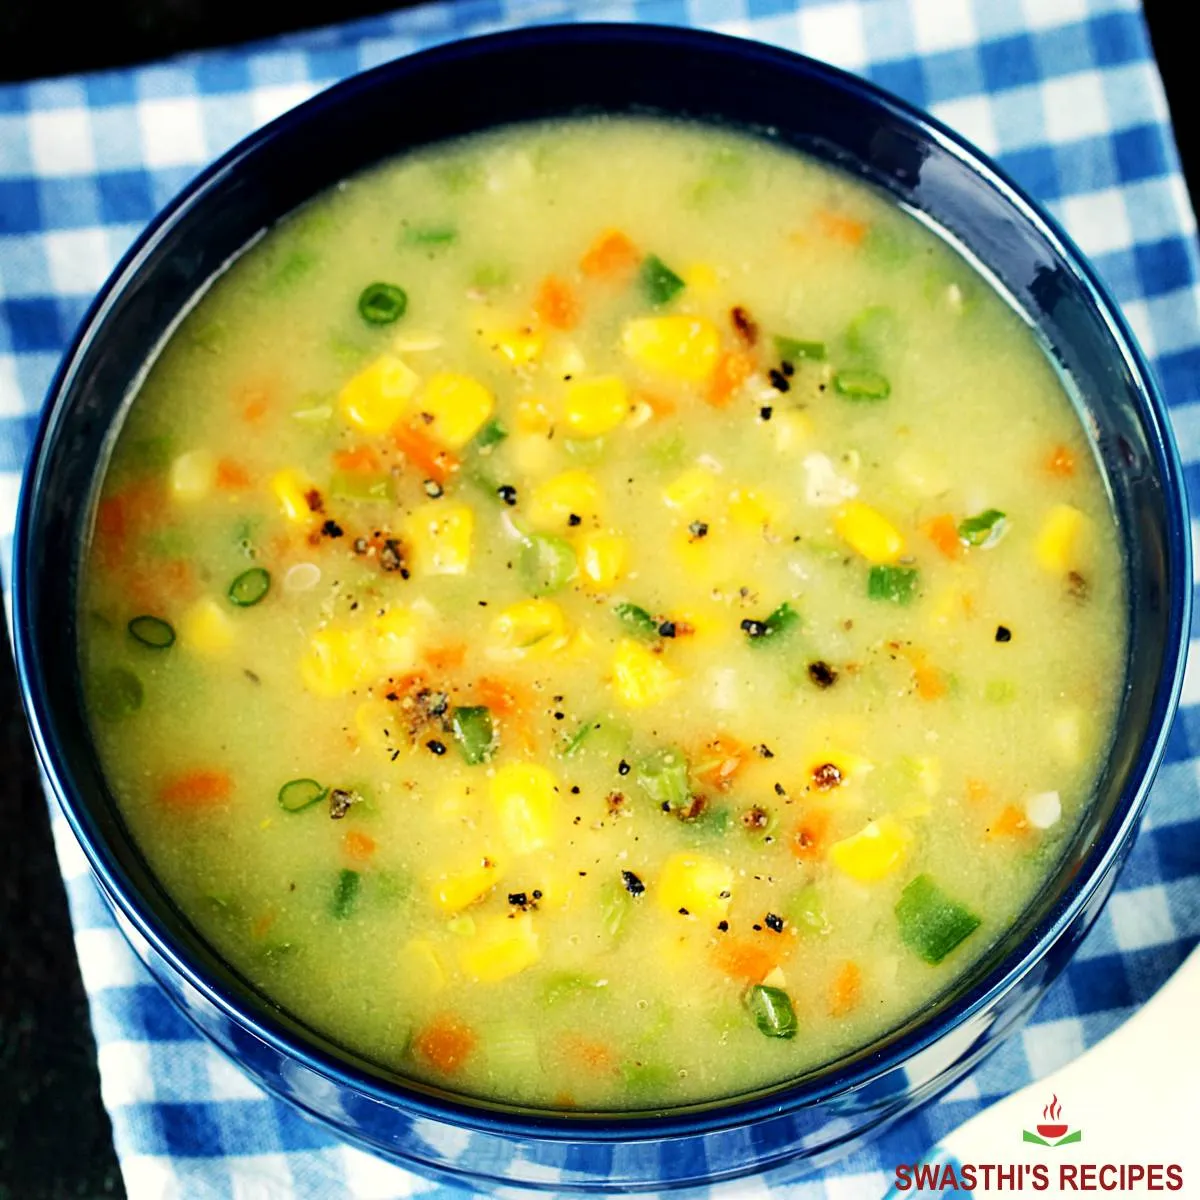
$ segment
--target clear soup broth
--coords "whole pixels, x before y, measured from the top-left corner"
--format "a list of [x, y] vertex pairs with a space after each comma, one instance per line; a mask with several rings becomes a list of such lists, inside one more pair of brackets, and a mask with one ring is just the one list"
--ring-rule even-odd
[[107, 779], [145, 855], [183, 911], [246, 978], [305, 1022], [394, 1071], [479, 1097], [553, 1108], [632, 1110], [691, 1103], [773, 1085], [871, 1042], [942, 994], [1006, 929], [1048, 876], [1087, 806], [1111, 736], [1125, 648], [1123, 560], [1101, 473], [1063, 384], [1031, 332], [958, 254], [864, 185], [763, 140], [709, 128], [615, 117], [512, 128], [408, 155], [343, 183], [270, 232], [221, 275], [176, 330], [133, 398], [99, 494], [80, 614], [85, 693]]

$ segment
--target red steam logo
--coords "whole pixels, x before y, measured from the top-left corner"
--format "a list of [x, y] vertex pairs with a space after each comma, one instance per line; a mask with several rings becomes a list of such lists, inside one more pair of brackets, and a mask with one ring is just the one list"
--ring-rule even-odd
[[1062, 1110], [1055, 1093], [1050, 1104], [1043, 1109], [1044, 1122], [1037, 1124], [1036, 1128], [1038, 1133], [1044, 1138], [1050, 1140], [1056, 1140], [1064, 1136], [1069, 1128], [1068, 1124], [1060, 1122]]

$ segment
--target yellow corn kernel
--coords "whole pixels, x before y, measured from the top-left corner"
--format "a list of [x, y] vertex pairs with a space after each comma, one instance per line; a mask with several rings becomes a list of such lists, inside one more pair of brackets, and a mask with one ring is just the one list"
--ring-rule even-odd
[[489, 794], [497, 813], [502, 833], [510, 849], [517, 854], [527, 854], [546, 846], [550, 840], [557, 801], [557, 779], [548, 769], [537, 764], [521, 762], [509, 764], [498, 769], [490, 780]]
[[689, 265], [682, 273], [682, 277], [688, 289], [698, 294], [710, 294], [715, 291], [718, 285], [718, 277], [715, 268], [708, 263], [700, 262]]
[[1074, 564], [1079, 540], [1085, 525], [1084, 513], [1071, 505], [1059, 504], [1052, 507], [1043, 524], [1036, 543], [1036, 554], [1039, 564], [1048, 571], [1065, 574]]
[[505, 658], [544, 657], [560, 651], [569, 641], [565, 616], [557, 604], [545, 597], [520, 601], [506, 608], [493, 619], [490, 629], [493, 656]]
[[568, 383], [564, 403], [564, 417], [570, 436], [578, 438], [593, 438], [609, 433], [618, 426], [630, 415], [629, 388], [619, 376], [598, 376], [593, 378], [573, 379]]
[[765, 526], [779, 520], [783, 513], [783, 508], [777, 498], [759, 489], [738, 487], [731, 491], [728, 498], [729, 513], [732, 520], [744, 528], [760, 530]]
[[395, 739], [398, 713], [383, 699], [372, 699], [363, 702], [355, 711], [355, 727], [362, 745], [378, 753], [390, 755], [397, 747]]
[[905, 552], [905, 540], [899, 531], [881, 514], [867, 505], [858, 501], [850, 501], [840, 509], [835, 519], [835, 531], [857, 552], [872, 563], [893, 563]]
[[720, 336], [716, 325], [705, 317], [677, 315], [638, 318], [627, 322], [622, 335], [622, 345], [627, 355], [640, 365], [658, 374], [686, 382], [703, 383], [713, 374], [720, 350]]
[[553, 477], [533, 489], [527, 511], [529, 519], [533, 524], [543, 528], [568, 528], [571, 515], [586, 518], [598, 515], [601, 505], [601, 495], [598, 482], [590, 472], [580, 469], [572, 469]]
[[196, 450], [180, 455], [172, 461], [170, 469], [170, 485], [172, 497], [183, 502], [193, 502], [205, 498], [214, 486], [216, 474], [216, 460], [208, 450]]
[[368, 633], [370, 655], [373, 662], [383, 673], [395, 675], [411, 670], [416, 663], [418, 655], [418, 641], [421, 621], [412, 610], [402, 607], [395, 607], [372, 620]]
[[417, 388], [420, 378], [402, 360], [394, 355], [385, 354], [371, 363], [344, 385], [339, 396], [339, 405], [343, 415], [352, 425], [369, 434], [381, 434], [392, 428], [404, 413], [410, 400]]
[[540, 957], [539, 941], [531, 913], [523, 913], [513, 917], [493, 917], [479, 923], [479, 931], [474, 939], [460, 951], [459, 960], [465, 974], [479, 982], [498, 982], [519, 973], [536, 963]]
[[703, 917], [725, 917], [730, 904], [734, 875], [731, 866], [712, 858], [688, 852], [677, 852], [669, 857], [664, 864], [654, 893], [660, 906], [667, 912], [678, 914], [682, 908], [689, 915]]
[[474, 514], [470, 506], [447, 504], [441, 501], [434, 501], [415, 508], [404, 521], [404, 529], [414, 568], [419, 573], [430, 575], [457, 575], [466, 573], [471, 562]]
[[1084, 741], [1084, 723], [1081, 711], [1077, 708], [1069, 708], [1056, 715], [1050, 723], [1049, 731], [1051, 743], [1059, 758], [1065, 763], [1074, 765], [1081, 761]]
[[271, 491], [275, 496], [286, 519], [296, 523], [307, 523], [312, 519], [313, 513], [306, 498], [308, 492], [312, 491], [312, 484], [296, 471], [289, 468], [278, 472], [273, 476], [270, 482]]
[[405, 983], [418, 995], [424, 995], [440, 991], [446, 984], [445, 972], [432, 942], [426, 939], [410, 939], [405, 945], [402, 952]]
[[235, 641], [236, 631], [232, 621], [223, 607], [214, 599], [207, 597], [196, 602], [184, 612], [180, 620], [179, 635], [183, 646], [204, 656], [219, 656], [228, 651]]
[[545, 435], [552, 428], [553, 420], [545, 403], [536, 396], [524, 396], [517, 402], [515, 420], [515, 429], [519, 432]]
[[436, 441], [452, 449], [459, 449], [472, 439], [490, 416], [494, 408], [494, 399], [490, 391], [476, 379], [468, 375], [442, 371], [430, 378], [419, 399], [419, 410], [433, 418], [427, 428]]
[[353, 690], [361, 680], [365, 663], [364, 640], [359, 630], [348, 630], [330, 626], [315, 632], [311, 637], [308, 649], [300, 662], [302, 680], [307, 689], [317, 695], [331, 697], [343, 695]]
[[558, 457], [556, 445], [545, 432], [533, 433], [516, 432], [504, 444], [512, 465], [518, 473], [535, 477], [544, 475], [557, 465]]
[[769, 424], [773, 435], [776, 449], [782, 454], [793, 454], [806, 446], [811, 440], [813, 433], [813, 423], [806, 413], [793, 409], [776, 409]]
[[876, 882], [888, 876], [900, 867], [906, 859], [911, 838], [910, 832], [893, 817], [886, 815], [869, 823], [859, 832], [832, 845], [829, 852], [831, 860], [844, 874], [860, 882], [867, 883]]
[[475, 864], [461, 871], [443, 874], [433, 881], [431, 889], [436, 904], [445, 912], [456, 913], [484, 898], [502, 878], [502, 872], [496, 860], [489, 856], [481, 856]]
[[613, 684], [618, 697], [627, 707], [647, 707], [663, 702], [676, 688], [680, 681], [658, 654], [632, 639], [621, 639], [617, 646], [612, 663]]
[[628, 540], [617, 533], [597, 531], [583, 535], [577, 539], [575, 545], [581, 576], [585, 586], [598, 591], [609, 591], [626, 573], [629, 556]]
[[701, 467], [694, 467], [685, 471], [662, 489], [662, 497], [667, 506], [689, 516], [696, 513], [713, 498], [716, 490], [716, 480], [713, 472]]
[[562, 656], [565, 661], [588, 661], [594, 657], [597, 649], [597, 643], [594, 637], [584, 628], [576, 628], [563, 648]]
[[537, 360], [543, 352], [546, 340], [544, 333], [527, 325], [505, 322], [490, 314], [482, 313], [476, 315], [474, 325], [477, 335], [485, 346], [497, 353], [514, 366], [524, 366]]

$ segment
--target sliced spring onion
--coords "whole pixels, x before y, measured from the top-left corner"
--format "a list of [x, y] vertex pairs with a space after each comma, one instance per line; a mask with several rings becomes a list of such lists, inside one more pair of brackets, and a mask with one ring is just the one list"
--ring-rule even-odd
[[425, 225], [412, 227], [406, 230], [404, 239], [408, 244], [429, 247], [443, 247], [454, 243], [458, 237], [458, 232], [456, 228], [450, 225]]
[[606, 979], [574, 972], [560, 972], [552, 976], [547, 980], [542, 993], [545, 1005], [552, 1005], [582, 996], [589, 992], [607, 987], [608, 983]]
[[616, 616], [629, 632], [645, 640], [656, 640], [659, 636], [659, 624], [647, 610], [629, 601], [616, 604], [613, 610]]
[[361, 878], [358, 872], [351, 869], [342, 869], [339, 873], [332, 895], [329, 908], [330, 915], [337, 920], [343, 920], [352, 915], [357, 905], [361, 882]]
[[799, 614], [785, 600], [763, 620], [744, 620], [741, 626], [752, 646], [760, 646], [775, 642], [785, 634], [796, 627], [799, 622]]
[[117, 666], [101, 671], [95, 678], [93, 692], [96, 711], [103, 720], [114, 721], [124, 719], [141, 709], [144, 699], [144, 688], [139, 677], [126, 668]]
[[389, 474], [383, 472], [338, 471], [333, 473], [330, 479], [329, 494], [332, 499], [358, 503], [386, 501], [391, 500], [391, 486]]
[[1002, 511], [992, 507], [972, 516], [966, 518], [958, 525], [958, 536], [963, 543], [973, 547], [988, 548], [998, 543], [1007, 531], [1008, 527], [1007, 515]]
[[792, 897], [786, 908], [786, 916], [789, 923], [801, 932], [829, 933], [832, 927], [828, 921], [821, 893], [815, 884], [808, 884]]
[[766, 1036], [784, 1039], [792, 1039], [798, 1031], [798, 1023], [790, 998], [786, 992], [779, 988], [759, 984], [751, 987], [745, 996], [745, 1003], [759, 1030]]
[[916, 595], [919, 575], [917, 568], [886, 565], [874, 565], [869, 569], [867, 592], [869, 598], [904, 605], [910, 604]]
[[933, 966], [939, 963], [980, 926], [982, 920], [963, 905], [949, 897], [929, 876], [924, 874], [916, 877], [904, 889], [894, 909], [901, 940], [923, 960]]
[[577, 561], [574, 549], [565, 539], [553, 535], [533, 534], [523, 539], [518, 558], [518, 574], [525, 588], [534, 596], [548, 595], [561, 590], [576, 575]]
[[781, 335], [775, 337], [774, 341], [777, 353], [782, 361], [794, 363], [804, 360], [815, 361], [823, 361], [826, 356], [826, 347], [824, 342], [800, 340]]
[[407, 296], [404, 290], [396, 285], [383, 282], [375, 282], [368, 285], [361, 293], [358, 302], [358, 311], [363, 320], [372, 325], [384, 325], [393, 323], [404, 315], [407, 307]]
[[490, 710], [485, 706], [461, 706], [453, 709], [451, 715], [451, 730], [465, 761], [471, 765], [477, 765], [489, 759], [495, 747], [495, 729]]
[[889, 350], [896, 341], [899, 333], [899, 322], [893, 310], [887, 306], [873, 305], [866, 308], [851, 321], [846, 333], [846, 344], [856, 357], [872, 362], [876, 361]]
[[666, 304], [685, 288], [684, 280], [668, 267], [658, 256], [651, 254], [644, 259], [639, 275], [639, 282], [642, 290], [649, 302], [656, 307]]
[[269, 571], [260, 567], [254, 567], [242, 573], [235, 578], [228, 589], [228, 598], [235, 606], [248, 607], [258, 604], [268, 593], [271, 581]]
[[852, 400], [876, 401], [885, 399], [890, 395], [891, 385], [886, 376], [870, 368], [844, 368], [835, 373], [833, 379], [834, 388], [840, 395]]
[[690, 802], [689, 770], [688, 761], [681, 751], [672, 747], [665, 747], [654, 751], [642, 758], [636, 765], [634, 775], [635, 780], [653, 803], [660, 807], [677, 808], [686, 807]]
[[502, 442], [508, 437], [508, 432], [498, 420], [492, 419], [486, 423], [475, 437], [474, 442], [475, 447], [479, 449], [486, 449]]
[[626, 921], [633, 905], [633, 900], [620, 882], [613, 880], [606, 883], [601, 893], [601, 924], [614, 944], [619, 941], [626, 930]]
[[329, 789], [311, 778], [298, 778], [285, 783], [278, 792], [277, 799], [279, 805], [285, 812], [298, 813], [319, 803], [328, 795]]
[[176, 642], [176, 631], [166, 620], [150, 615], [141, 615], [129, 620], [127, 627], [128, 631], [134, 639], [143, 645], [156, 650], [168, 649]]

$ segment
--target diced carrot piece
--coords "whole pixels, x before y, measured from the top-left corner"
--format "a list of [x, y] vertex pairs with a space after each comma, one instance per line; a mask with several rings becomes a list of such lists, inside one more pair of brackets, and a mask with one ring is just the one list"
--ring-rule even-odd
[[242, 413], [243, 419], [249, 423], [254, 423], [263, 417], [268, 410], [268, 402], [266, 394], [261, 391], [252, 391], [245, 393]]
[[1020, 836], [1028, 832], [1029, 824], [1026, 816], [1022, 810], [1013, 805], [1008, 805], [1002, 811], [997, 818], [990, 823], [988, 833], [990, 837], [995, 838]]
[[792, 836], [791, 845], [793, 854], [804, 862], [822, 857], [825, 851], [830, 822], [830, 813], [823, 809], [815, 809], [803, 815]]
[[347, 832], [343, 840], [343, 847], [347, 858], [354, 862], [365, 863], [371, 859], [377, 848], [375, 840], [369, 836], [357, 830], [352, 830]]
[[718, 408], [727, 404], [735, 393], [753, 373], [756, 364], [753, 356], [748, 351], [735, 349], [722, 352], [718, 360], [708, 388], [707, 401]]
[[634, 243], [623, 232], [610, 230], [602, 234], [586, 252], [580, 262], [580, 268], [586, 276], [609, 278], [630, 274], [641, 260], [641, 255]]
[[542, 281], [534, 302], [534, 312], [543, 323], [557, 329], [564, 330], [572, 329], [578, 324], [581, 307], [578, 299], [570, 285], [558, 276], [549, 275]]
[[232, 794], [234, 784], [231, 777], [226, 771], [199, 769], [175, 776], [160, 787], [158, 795], [161, 802], [171, 807], [182, 809], [194, 809], [217, 805], [226, 802]]
[[779, 963], [780, 954], [770, 947], [752, 942], [741, 942], [730, 940], [719, 942], [713, 952], [713, 961], [717, 968], [728, 977], [754, 984], [760, 983]]
[[475, 689], [482, 703], [494, 711], [503, 714], [508, 714], [519, 710], [521, 706], [520, 698], [516, 690], [510, 685], [495, 679], [487, 677], [479, 679]]
[[705, 742], [696, 758], [695, 776], [709, 786], [724, 791], [730, 788], [736, 775], [744, 765], [749, 753], [744, 745], [728, 735], [719, 735]]
[[245, 490], [251, 486], [251, 477], [244, 467], [231, 459], [222, 459], [217, 463], [216, 478], [216, 483], [219, 488], [232, 491]]
[[431, 479], [440, 484], [444, 484], [451, 474], [459, 469], [458, 459], [450, 452], [437, 446], [427, 435], [412, 426], [400, 425], [393, 430], [392, 434], [395, 444], [404, 454], [411, 465], [421, 472], [424, 478]]
[[456, 669], [462, 665], [466, 652], [466, 644], [459, 642], [430, 648], [422, 654], [423, 659], [433, 671], [444, 671]]
[[941, 553], [949, 559], [958, 559], [963, 554], [963, 547], [958, 535], [957, 524], [951, 514], [940, 514], [927, 522], [924, 527], [925, 533]]
[[856, 962], [846, 961], [835, 977], [831, 986], [829, 1007], [830, 1015], [834, 1017], [843, 1017], [856, 1008], [861, 998], [862, 972]]
[[333, 456], [333, 463], [336, 469], [346, 472], [358, 472], [369, 473], [381, 470], [379, 457], [370, 446], [361, 446], [350, 449], [336, 451]]
[[663, 417], [673, 415], [676, 410], [675, 402], [668, 398], [654, 393], [638, 391], [634, 397], [635, 403], [645, 403], [653, 412], [656, 417]]
[[461, 1068], [474, 1050], [477, 1042], [476, 1034], [465, 1024], [452, 1016], [443, 1016], [437, 1018], [416, 1035], [412, 1043], [413, 1051], [430, 1066], [444, 1074], [453, 1074]]
[[944, 697], [948, 691], [948, 684], [942, 671], [928, 662], [924, 651], [907, 648], [901, 652], [908, 658], [913, 670], [917, 693], [924, 700], [935, 700]]
[[1068, 478], [1074, 475], [1075, 467], [1075, 461], [1074, 456], [1070, 449], [1063, 445], [1058, 445], [1052, 451], [1045, 463], [1046, 470], [1052, 475], [1061, 478]]
[[868, 227], [865, 223], [838, 213], [824, 210], [817, 214], [817, 223], [822, 235], [849, 246], [859, 246], [867, 235]]
[[985, 782], [974, 778], [967, 778], [965, 787], [967, 800], [974, 804], [980, 803], [991, 795], [991, 789]]
[[604, 1043], [575, 1034], [565, 1034], [561, 1040], [562, 1049], [568, 1058], [592, 1071], [599, 1073], [608, 1073], [617, 1069], [614, 1056], [610, 1048]]

